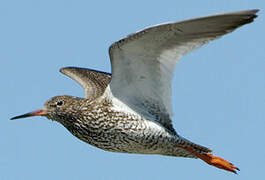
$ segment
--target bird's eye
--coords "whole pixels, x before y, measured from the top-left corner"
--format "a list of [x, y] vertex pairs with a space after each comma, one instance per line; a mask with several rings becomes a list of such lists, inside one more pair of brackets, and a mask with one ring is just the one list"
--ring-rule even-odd
[[58, 106], [62, 106], [63, 105], [63, 101], [57, 101], [56, 104]]

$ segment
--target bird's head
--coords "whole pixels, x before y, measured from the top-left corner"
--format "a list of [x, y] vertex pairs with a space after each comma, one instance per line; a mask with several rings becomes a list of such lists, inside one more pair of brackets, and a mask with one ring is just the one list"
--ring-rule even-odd
[[11, 120], [19, 119], [34, 116], [44, 116], [48, 118], [59, 122], [63, 124], [64, 125], [66, 125], [70, 123], [80, 116], [80, 108], [84, 99], [70, 96], [63, 95], [65, 96], [56, 96], [47, 101], [42, 109], [34, 111], [21, 115], [11, 118]]

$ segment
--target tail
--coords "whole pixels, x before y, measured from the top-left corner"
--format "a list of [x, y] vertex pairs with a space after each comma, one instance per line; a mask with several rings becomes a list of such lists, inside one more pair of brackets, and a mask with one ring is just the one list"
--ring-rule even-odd
[[196, 157], [199, 158], [204, 161], [210, 165], [214, 166], [218, 168], [232, 172], [236, 174], [237, 174], [237, 171], [240, 171], [239, 168], [238, 168], [228, 161], [221, 158], [210, 153], [211, 151], [211, 150], [207, 148], [193, 143], [187, 140], [183, 140], [183, 141], [181, 144], [184, 149], [189, 152]]

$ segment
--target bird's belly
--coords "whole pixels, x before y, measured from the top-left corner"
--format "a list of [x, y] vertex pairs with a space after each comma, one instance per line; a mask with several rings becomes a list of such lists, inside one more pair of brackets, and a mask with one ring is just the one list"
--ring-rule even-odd
[[115, 123], [108, 123], [108, 125], [102, 125], [99, 127], [91, 126], [91, 124], [87, 125], [83, 124], [81, 127], [80, 124], [74, 128], [69, 129], [72, 133], [74, 135], [83, 141], [104, 150], [115, 152], [135, 153], [144, 154], [160, 154], [164, 149], [168, 149], [172, 142], [172, 135], [167, 132], [164, 128], [157, 124], [151, 121], [141, 120], [135, 121], [128, 121], [130, 122], [123, 121]]

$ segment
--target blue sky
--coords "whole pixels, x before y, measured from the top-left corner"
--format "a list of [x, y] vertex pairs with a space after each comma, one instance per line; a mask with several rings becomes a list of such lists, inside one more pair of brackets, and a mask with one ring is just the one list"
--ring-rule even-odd
[[[244, 0], [164, 1], [100, 1], [48, 0], [44, 1], [28, 0], [0, 1], [0, 57], [1, 67], [0, 76], [2, 84], [1, 92], [0, 159], [0, 180], [61, 179], [65, 180], [82, 179], [126, 179], [130, 180], [147, 179], [157, 180], [164, 179], [236, 179], [259, 179], [264, 176], [265, 122], [265, 89], [264, 16], [265, 2], [261, 0]], [[200, 160], [169, 157], [154, 155], [137, 155], [105, 152], [82, 142], [73, 136], [62, 126], [43, 117], [39, 117], [10, 121], [10, 117], [41, 108], [44, 102], [52, 96], [66, 94], [76, 96], [83, 96], [84, 92], [80, 86], [73, 81], [59, 73], [60, 68], [66, 66], [87, 67], [103, 71], [110, 72], [110, 64], [108, 54], [108, 48], [110, 44], [129, 34], [148, 26], [170, 21], [174, 21], [206, 15], [254, 8], [260, 8], [259, 16], [253, 24], [249, 24], [230, 34], [201, 48], [186, 56], [177, 64], [173, 84], [173, 90], [174, 126], [181, 135], [197, 143], [211, 148], [214, 153], [231, 161], [241, 169], [239, 176], [209, 166]]]

